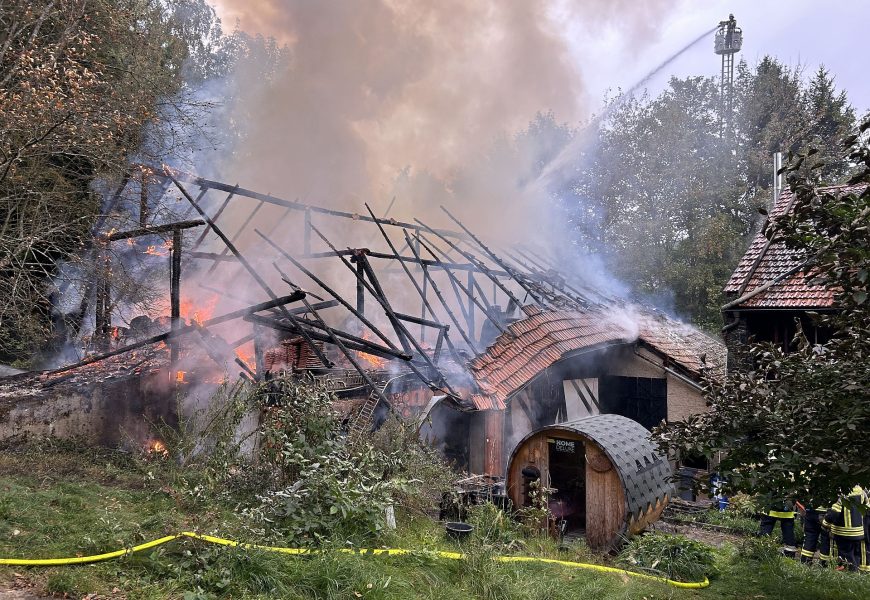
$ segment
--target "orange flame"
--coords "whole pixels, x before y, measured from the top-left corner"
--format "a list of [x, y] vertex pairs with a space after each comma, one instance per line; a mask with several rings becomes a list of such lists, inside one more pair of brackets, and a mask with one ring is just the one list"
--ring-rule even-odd
[[145, 453], [149, 455], [163, 457], [168, 457], [169, 453], [167, 448], [163, 441], [157, 439], [146, 442], [145, 447]]
[[[253, 352], [251, 347], [254, 343], [250, 342], [244, 345], [237, 349], [235, 353], [239, 360], [240, 360], [248, 366], [252, 371], [256, 372], [255, 362]], [[243, 349], [247, 347], [249, 349]]]
[[183, 383], [185, 382], [185, 378], [186, 372], [184, 371], [178, 370], [180, 371], [176, 371], [175, 379], [176, 383]]
[[181, 316], [193, 324], [202, 325], [204, 321], [212, 317], [219, 299], [217, 295], [214, 295], [203, 301], [198, 304], [190, 298], [184, 296], [180, 300], [180, 312]]
[[[364, 367], [367, 366], [372, 369], [383, 370], [387, 364], [387, 360], [381, 357], [376, 356], [360, 351], [354, 351], [358, 360], [362, 361]], [[374, 341], [372, 336], [366, 329], [360, 337], [369, 341]]]

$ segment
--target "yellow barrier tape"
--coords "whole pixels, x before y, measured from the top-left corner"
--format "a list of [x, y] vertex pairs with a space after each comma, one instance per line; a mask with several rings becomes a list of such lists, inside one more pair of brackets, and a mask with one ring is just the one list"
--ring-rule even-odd
[[[184, 537], [224, 546], [258, 550], [293, 555], [308, 555], [319, 554], [319, 550], [314, 549], [279, 547], [244, 543], [193, 532], [182, 532], [176, 535], [170, 535], [132, 547], [97, 555], [64, 558], [34, 559], [0, 558], [0, 565], [31, 566], [54, 566], [93, 563], [131, 555]], [[703, 582], [682, 582], [656, 576], [606, 566], [553, 559], [523, 556], [495, 556], [494, 560], [505, 563], [516, 562], [530, 562], [557, 565], [609, 573], [622, 574], [632, 577], [665, 583], [675, 587], [692, 589], [707, 588], [710, 584], [706, 576]], [[406, 549], [349, 549], [343, 548], [336, 551], [347, 554], [401, 556], [412, 554], [414, 551]], [[433, 551], [429, 554], [445, 559], [456, 560], [465, 559], [465, 554], [445, 551]]]

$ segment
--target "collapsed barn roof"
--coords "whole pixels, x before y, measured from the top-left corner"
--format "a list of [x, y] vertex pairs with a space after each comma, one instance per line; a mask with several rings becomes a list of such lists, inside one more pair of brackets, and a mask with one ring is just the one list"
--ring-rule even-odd
[[[425, 386], [469, 409], [502, 409], [511, 394], [544, 369], [578, 351], [621, 344], [637, 344], [667, 359], [667, 363], [697, 381], [708, 367], [716, 373], [724, 363], [724, 345], [696, 329], [660, 313], [609, 295], [555, 268], [556, 260], [520, 243], [494, 250], [447, 210], [443, 210], [460, 230], [434, 228], [417, 219], [412, 223], [377, 216], [366, 204], [368, 215], [322, 208], [183, 173], [167, 168], [142, 170], [142, 190], [147, 179], [159, 180], [161, 197], [174, 185], [188, 203], [173, 223], [155, 224], [153, 206], [160, 198], [141, 203], [137, 230], [103, 235], [102, 248], [116, 240], [169, 232], [172, 236], [172, 330], [85, 360], [83, 365], [153, 342], [166, 341], [176, 362], [178, 336], [199, 333], [207, 349], [236, 347], [220, 340], [219, 328], [231, 320], [253, 329], [246, 340], [265, 330], [306, 345], [305, 369], [355, 371], [372, 392], [363, 414], [370, 413], [378, 402], [389, 404], [383, 377], [373, 375], [360, 356], [367, 355], [399, 365], [405, 374], [417, 377]], [[182, 252], [188, 261], [204, 262], [206, 278], [198, 286], [231, 299], [244, 287], [243, 307], [197, 323], [185, 324], [178, 311]], [[263, 377], [269, 366], [299, 362], [302, 350], [289, 346], [275, 349], [260, 348], [256, 369], [245, 368], [251, 378]], [[328, 219], [345, 219], [368, 227], [368, 238], [333, 244], [324, 232]], [[192, 227], [204, 227], [193, 246], [182, 250], [181, 234]], [[224, 280], [234, 289], [214, 289], [221, 267], [233, 273]], [[232, 203], [239, 208], [242, 222], [228, 222], [224, 210]], [[356, 299], [342, 298], [341, 287], [355, 286]], [[317, 267], [325, 260], [342, 263], [346, 270]], [[234, 242], [247, 232], [252, 242], [245, 248]], [[264, 216], [270, 204], [281, 218]], [[111, 314], [103, 314], [103, 325], [111, 324]], [[113, 304], [105, 297], [96, 310]], [[324, 297], [299, 285], [304, 281]], [[187, 220], [194, 210], [202, 220]], [[383, 250], [367, 247], [374, 244], [387, 244]], [[305, 305], [289, 309], [285, 305], [298, 302]], [[195, 198], [187, 188], [199, 187]], [[126, 181], [114, 196], [121, 197]], [[291, 295], [278, 297], [290, 287]]]

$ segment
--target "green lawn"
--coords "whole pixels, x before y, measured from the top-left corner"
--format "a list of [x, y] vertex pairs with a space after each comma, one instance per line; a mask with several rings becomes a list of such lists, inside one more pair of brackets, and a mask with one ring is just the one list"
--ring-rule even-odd
[[[0, 588], [21, 575], [43, 592], [79, 597], [92, 593], [113, 597], [140, 598], [485, 598], [490, 599], [753, 598], [824, 599], [870, 598], [870, 577], [812, 569], [781, 559], [761, 563], [739, 556], [733, 547], [717, 551], [719, 574], [706, 590], [680, 590], [666, 585], [620, 576], [539, 564], [501, 564], [491, 561], [492, 550], [477, 542], [463, 548], [470, 556], [464, 562], [439, 559], [422, 554], [405, 557], [365, 557], [333, 553], [301, 558], [225, 548], [185, 539], [127, 558], [92, 565], [42, 568], [0, 566]], [[0, 449], [0, 556], [35, 558], [85, 555], [117, 549], [187, 529], [257, 543], [233, 510], [239, 499], [228, 493], [216, 498], [203, 494], [195, 476], [161, 463], [107, 450], [79, 449], [70, 444], [43, 444]], [[380, 538], [381, 545], [422, 550], [461, 549], [443, 537], [439, 525], [425, 518], [400, 515], [399, 530]], [[581, 545], [560, 551], [547, 540], [522, 540], [518, 553], [580, 561], [612, 562], [591, 554]]]

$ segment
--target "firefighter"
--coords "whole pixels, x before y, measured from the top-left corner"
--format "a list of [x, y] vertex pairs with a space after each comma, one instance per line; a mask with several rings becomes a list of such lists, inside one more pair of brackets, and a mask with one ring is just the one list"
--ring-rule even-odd
[[829, 508], [824, 519], [830, 524], [832, 539], [836, 542], [838, 560], [851, 571], [867, 571], [867, 562], [865, 540], [865, 525], [861, 507], [868, 504], [867, 496], [862, 487], [855, 485], [846, 498], [842, 498]]
[[823, 527], [824, 518], [827, 511], [827, 507], [813, 506], [802, 510], [804, 517], [804, 537], [800, 559], [802, 563], [812, 563], [816, 550], [819, 550], [820, 556], [820, 563], [825, 565], [827, 560], [829, 560], [830, 548], [829, 526]]
[[788, 557], [795, 558], [797, 551], [794, 532], [794, 521], [795, 515], [793, 507], [790, 503], [784, 501], [772, 505], [772, 508], [766, 513], [761, 516], [760, 527], [760, 535], [765, 536], [771, 536], [776, 522], [779, 522], [782, 534], [783, 550], [783, 554]]
[[865, 489], [865, 502], [864, 525], [865, 534], [863, 542], [863, 561], [859, 566], [859, 570], [863, 573], [870, 574], [870, 490]]

